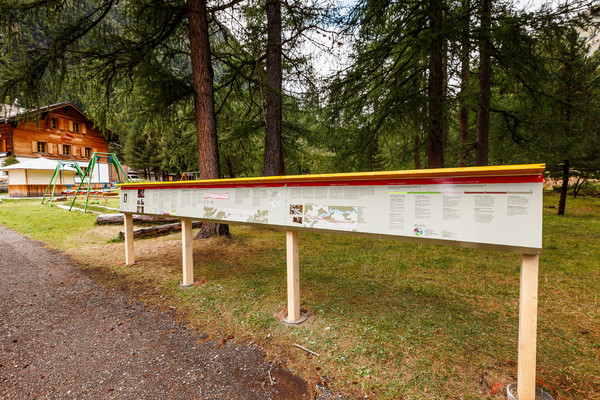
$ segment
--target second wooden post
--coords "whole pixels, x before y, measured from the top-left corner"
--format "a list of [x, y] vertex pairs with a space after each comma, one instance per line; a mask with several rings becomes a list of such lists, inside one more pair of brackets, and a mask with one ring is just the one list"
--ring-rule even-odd
[[182, 227], [182, 256], [183, 278], [181, 285], [182, 287], [194, 285], [193, 266], [193, 249], [192, 245], [193, 241], [192, 236], [192, 220], [187, 220], [185, 219], [181, 221]]
[[295, 323], [300, 322], [301, 315], [300, 310], [300, 297], [299, 274], [299, 252], [298, 231], [286, 231], [287, 264], [287, 282], [288, 304], [288, 313], [286, 319], [287, 322]]

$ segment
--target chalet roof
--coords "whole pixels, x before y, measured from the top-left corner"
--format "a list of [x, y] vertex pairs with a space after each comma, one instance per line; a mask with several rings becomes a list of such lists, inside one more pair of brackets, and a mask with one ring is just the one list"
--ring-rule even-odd
[[0, 104], [0, 121], [10, 119], [22, 114], [26, 112], [26, 109], [15, 105]]
[[70, 101], [63, 102], [54, 104], [41, 107], [38, 109], [27, 109], [20, 107], [12, 105], [0, 105], [0, 123], [6, 123], [13, 122], [20, 118], [26, 117], [30, 115], [34, 115], [37, 113], [42, 113], [51, 111], [69, 106], [72, 107], [85, 117], [88, 120], [92, 121], [80, 108]]
[[[59, 161], [63, 161], [70, 164], [77, 162], [81, 167], [87, 167], [88, 163], [86, 162], [80, 162], [69, 160], [63, 160], [49, 159], [42, 157], [37, 158], [0, 168], [0, 170], [16, 170], [20, 169], [35, 170], [55, 170]], [[66, 164], [63, 168], [65, 170], [73, 170], [74, 168]]]

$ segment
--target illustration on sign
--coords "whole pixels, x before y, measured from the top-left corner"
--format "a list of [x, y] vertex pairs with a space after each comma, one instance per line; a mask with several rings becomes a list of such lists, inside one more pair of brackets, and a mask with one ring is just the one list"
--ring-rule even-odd
[[304, 226], [310, 228], [349, 231], [354, 231], [357, 229], [358, 215], [358, 208], [355, 206], [332, 206], [312, 204], [308, 203], [306, 206]]

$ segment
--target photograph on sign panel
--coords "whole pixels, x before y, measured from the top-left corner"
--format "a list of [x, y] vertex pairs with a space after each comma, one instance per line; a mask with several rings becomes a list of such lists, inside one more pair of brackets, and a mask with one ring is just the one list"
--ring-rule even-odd
[[293, 204], [291, 204], [290, 207], [290, 214], [295, 215], [302, 215], [303, 213], [303, 205]]

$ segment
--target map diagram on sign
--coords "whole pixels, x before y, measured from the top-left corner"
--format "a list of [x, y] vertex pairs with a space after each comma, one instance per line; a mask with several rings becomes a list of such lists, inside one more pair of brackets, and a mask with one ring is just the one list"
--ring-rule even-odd
[[257, 223], [268, 224], [268, 210], [238, 209], [204, 207], [204, 213], [203, 218], [239, 222]]
[[358, 219], [358, 206], [329, 206], [313, 204], [306, 204], [304, 207], [305, 209], [303, 225], [306, 227], [320, 229], [339, 230], [352, 231], [357, 229]]

